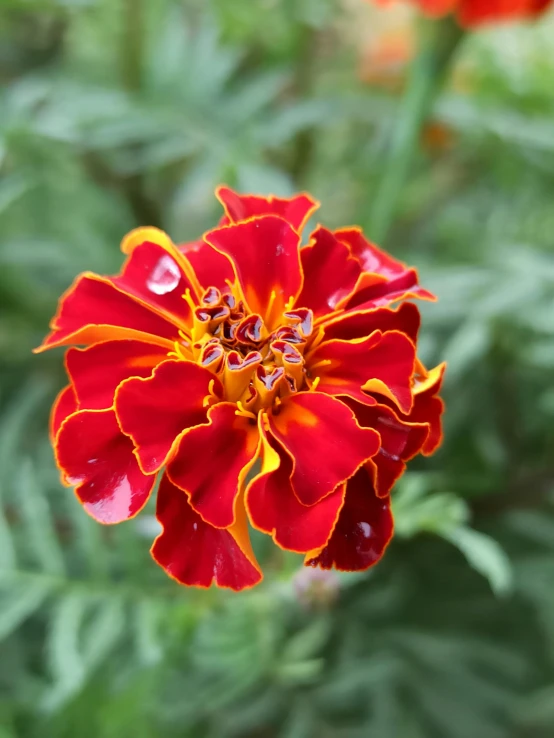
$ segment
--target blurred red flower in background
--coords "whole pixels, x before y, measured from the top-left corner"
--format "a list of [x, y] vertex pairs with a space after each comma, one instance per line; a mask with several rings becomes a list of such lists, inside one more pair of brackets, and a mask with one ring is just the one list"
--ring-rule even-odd
[[131, 232], [121, 244], [127, 259], [120, 274], [108, 277], [82, 273], [62, 298], [49, 335], [37, 351], [71, 344], [64, 360], [70, 384], [59, 394], [52, 411], [51, 435], [63, 481], [72, 486], [87, 512], [101, 523], [117, 523], [135, 516], [145, 505], [160, 474], [156, 513], [163, 530], [152, 546], [152, 555], [173, 579], [187, 585], [228, 587], [238, 590], [257, 584], [263, 578], [249, 542], [248, 524], [272, 536], [278, 547], [306, 554], [306, 565], [360, 571], [378, 562], [393, 532], [389, 493], [411, 457], [431, 453], [440, 445], [442, 402], [438, 397], [444, 366], [428, 372], [415, 356], [420, 312], [407, 298], [434, 299], [418, 285], [417, 273], [370, 244], [356, 227], [332, 232], [319, 225], [302, 247], [300, 232], [318, 204], [306, 194], [287, 199], [242, 196], [222, 186], [216, 193], [226, 212], [219, 226], [194, 243], [176, 247], [165, 233], [150, 227]]
[[[412, 4], [416, 5], [423, 14], [438, 18], [454, 13], [461, 26], [468, 28], [477, 27], [484, 24], [530, 19], [539, 16], [552, 5], [552, 0], [409, 0]], [[377, 4], [388, 5], [393, 0], [377, 0]]]

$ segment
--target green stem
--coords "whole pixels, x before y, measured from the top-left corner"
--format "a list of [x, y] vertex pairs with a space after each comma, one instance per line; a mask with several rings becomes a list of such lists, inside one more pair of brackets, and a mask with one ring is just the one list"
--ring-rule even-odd
[[432, 20], [422, 20], [419, 37], [419, 51], [412, 64], [406, 92], [402, 100], [393, 131], [391, 143], [384, 169], [384, 174], [374, 199], [370, 215], [369, 236], [378, 243], [382, 243], [387, 235], [395, 215], [400, 195], [408, 176], [422, 127], [432, 108], [437, 93], [445, 77], [454, 54], [465, 33], [450, 17], [440, 21]]

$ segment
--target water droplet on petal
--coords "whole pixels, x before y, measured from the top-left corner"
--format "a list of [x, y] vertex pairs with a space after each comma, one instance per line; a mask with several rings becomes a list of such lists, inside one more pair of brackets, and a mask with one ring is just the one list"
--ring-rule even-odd
[[372, 529], [369, 523], [365, 522], [360, 522], [359, 521], [358, 526], [362, 534], [365, 538], [370, 538], [372, 534]]
[[175, 290], [179, 283], [181, 278], [180, 270], [176, 262], [168, 255], [164, 254], [159, 260], [146, 281], [147, 288], [156, 295], [165, 295]]

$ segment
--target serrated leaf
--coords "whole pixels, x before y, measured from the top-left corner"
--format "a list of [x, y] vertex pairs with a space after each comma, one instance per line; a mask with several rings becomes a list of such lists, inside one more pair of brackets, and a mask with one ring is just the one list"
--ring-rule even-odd
[[81, 628], [88, 605], [88, 599], [80, 593], [72, 593], [62, 598], [53, 612], [46, 644], [49, 668], [53, 681], [52, 687], [46, 691], [41, 703], [42, 708], [48, 712], [54, 711], [81, 689], [86, 675], [86, 671], [79, 640]]
[[158, 603], [147, 601], [140, 601], [133, 612], [133, 620], [135, 636], [135, 646], [140, 662], [149, 666], [157, 663], [161, 660], [163, 653], [158, 630], [160, 619], [160, 607]]
[[319, 654], [322, 649], [329, 638], [332, 624], [328, 619], [321, 617], [316, 619], [308, 626], [289, 638], [282, 653], [283, 663], [296, 662], [311, 658]]
[[56, 533], [50, 509], [37, 475], [30, 459], [23, 459], [15, 483], [16, 490], [23, 514], [27, 533], [26, 540], [30, 549], [34, 550], [36, 562], [43, 570], [51, 574], [64, 575], [65, 567], [63, 555]]
[[125, 604], [122, 599], [115, 595], [101, 601], [89, 615], [90, 621], [84, 629], [81, 636], [82, 646], [82, 655], [86, 670], [89, 672], [96, 668], [110, 653], [114, 649], [124, 630], [126, 621]]
[[0, 640], [4, 639], [20, 626], [26, 619], [39, 609], [51, 590], [51, 586], [47, 583], [41, 582], [26, 582], [14, 578], [10, 580], [0, 581]]
[[494, 593], [498, 596], [507, 596], [513, 588], [513, 571], [509, 558], [497, 541], [485, 534], [464, 525], [442, 534], [462, 552], [470, 565], [487, 579]]

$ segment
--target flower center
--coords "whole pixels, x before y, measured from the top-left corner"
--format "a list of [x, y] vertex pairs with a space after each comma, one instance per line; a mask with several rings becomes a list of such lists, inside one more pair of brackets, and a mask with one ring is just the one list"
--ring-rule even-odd
[[222, 294], [216, 287], [210, 287], [203, 295], [201, 305], [193, 307], [192, 328], [190, 337], [177, 347], [178, 353], [187, 359], [191, 358], [214, 373], [221, 381], [225, 390], [225, 400], [237, 403], [248, 414], [255, 414], [263, 409], [280, 405], [280, 398], [313, 385], [306, 371], [304, 353], [312, 337], [313, 325], [313, 315], [310, 309], [302, 308], [284, 312], [278, 327], [270, 332], [260, 315], [250, 313], [242, 300], [231, 294]]

